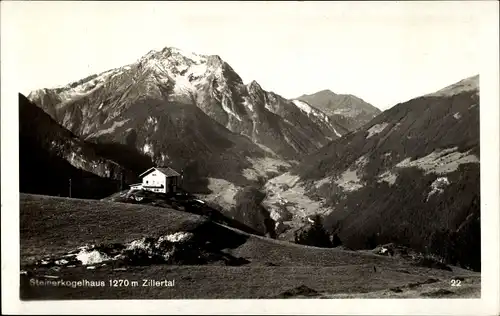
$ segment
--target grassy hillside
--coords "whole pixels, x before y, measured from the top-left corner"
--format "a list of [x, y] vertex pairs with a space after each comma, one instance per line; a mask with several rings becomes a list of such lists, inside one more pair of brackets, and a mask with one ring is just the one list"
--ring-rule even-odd
[[[247, 298], [326, 297], [338, 295], [362, 296], [383, 292], [384, 297], [439, 295], [446, 297], [478, 297], [480, 281], [479, 274], [457, 268], [450, 271], [418, 267], [399, 259], [352, 251], [303, 246], [252, 235], [221, 225], [213, 223], [200, 216], [168, 209], [120, 203], [57, 198], [21, 194], [21, 268], [29, 271], [30, 276], [21, 275], [21, 299], [103, 299], [130, 298], [159, 299], [182, 298]], [[57, 266], [50, 268], [29, 265], [34, 259], [43, 258], [56, 252], [61, 253], [89, 243], [120, 243], [147, 236], [156, 236], [181, 230], [193, 232], [215, 245], [228, 256], [243, 258], [244, 263], [237, 266], [228, 266], [217, 263], [197, 265], [177, 265], [161, 264], [129, 265], [118, 269], [110, 265], [94, 265], [93, 270], [80, 266]], [[77, 282], [83, 280], [106, 283], [101, 287], [77, 286], [30, 286], [30, 279]], [[143, 279], [166, 280], [176, 281], [174, 287], [142, 287]], [[138, 280], [137, 286], [108, 286], [109, 279]], [[464, 287], [457, 289], [449, 288], [451, 278], [461, 278]], [[435, 292], [445, 287], [448, 292]]]
[[62, 253], [87, 244], [125, 242], [140, 238], [146, 235], [156, 236], [181, 230], [191, 230], [205, 223], [207, 219], [198, 215], [156, 207], [142, 206], [131, 204], [79, 199], [62, 198], [36, 195], [21, 194], [20, 230], [21, 238], [21, 262], [26, 263], [33, 259], [39, 259], [48, 254]]
[[[369, 263], [387, 259], [387, 258], [336, 249], [327, 249], [303, 246], [249, 234], [233, 228], [211, 222], [207, 217], [171, 209], [133, 204], [21, 194], [21, 254], [22, 262], [27, 263], [34, 259], [40, 259], [48, 254], [63, 253], [87, 244], [128, 242], [144, 237], [159, 236], [179, 231], [190, 231], [202, 235], [208, 240], [218, 243], [227, 248], [229, 253], [245, 258], [258, 265], [269, 263], [284, 265], [318, 265], [323, 266], [342, 265], [350, 263]], [[72, 236], [69, 240], [66, 236]]]

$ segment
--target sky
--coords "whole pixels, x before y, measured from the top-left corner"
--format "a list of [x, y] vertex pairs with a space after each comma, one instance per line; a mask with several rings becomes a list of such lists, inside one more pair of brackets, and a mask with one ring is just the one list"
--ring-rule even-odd
[[326, 89], [339, 93], [353, 94], [381, 109], [385, 109], [418, 96], [433, 92], [465, 78], [479, 73], [481, 17], [489, 10], [481, 1], [439, 2], [190, 2], [42, 2], [8, 2], [2, 1], [2, 42], [7, 40], [9, 49], [8, 62], [19, 79], [16, 84], [18, 91], [27, 94], [34, 89], [58, 86], [116, 67], [132, 63], [151, 50], [159, 50], [167, 46], [202, 54], [216, 54], [232, 66], [246, 84], [254, 79], [266, 90], [275, 92], [287, 98], [292, 98]]

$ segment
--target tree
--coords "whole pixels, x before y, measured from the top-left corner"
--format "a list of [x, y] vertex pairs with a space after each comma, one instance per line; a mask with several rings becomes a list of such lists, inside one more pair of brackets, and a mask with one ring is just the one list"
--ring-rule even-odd
[[338, 236], [338, 235], [336, 232], [333, 236], [332, 241], [332, 247], [337, 247], [342, 245], [342, 242]]
[[258, 187], [248, 186], [242, 190], [238, 191], [235, 197], [236, 204], [233, 213], [236, 220], [272, 238], [276, 238], [275, 226], [274, 221], [270, 218], [270, 214], [261, 204], [266, 195]]
[[299, 244], [328, 248], [333, 247], [332, 241], [330, 241], [330, 237], [324, 228], [322, 221], [321, 215], [315, 215], [312, 219], [313, 222], [310, 228], [302, 231], [295, 236], [295, 242]]
[[428, 251], [432, 254], [439, 257], [443, 262], [449, 263], [453, 265], [457, 264], [459, 251], [460, 251], [457, 246], [458, 236], [456, 232], [449, 230], [441, 229], [432, 233], [430, 237]]
[[372, 233], [372, 235], [371, 235], [366, 239], [365, 246], [368, 249], [373, 249], [377, 247], [378, 245], [378, 238], [376, 233]]
[[481, 244], [480, 221], [479, 217], [467, 223], [466, 223], [458, 233], [457, 240], [457, 259], [461, 267], [474, 270], [475, 271], [481, 271]]

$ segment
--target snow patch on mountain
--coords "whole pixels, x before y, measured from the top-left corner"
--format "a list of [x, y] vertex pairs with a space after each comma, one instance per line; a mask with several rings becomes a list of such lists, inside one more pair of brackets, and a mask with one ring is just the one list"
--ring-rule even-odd
[[245, 98], [244, 99], [243, 104], [250, 112], [254, 112], [254, 108], [252, 103], [247, 100], [249, 99]]
[[273, 110], [274, 112], [273, 108], [269, 105], [270, 104], [266, 102], [265, 105], [265, 109], [266, 109], [271, 112], [274, 113]]
[[151, 128], [152, 126], [155, 133], [158, 129], [158, 118], [156, 117], [149, 116], [146, 121], [146, 125], [145, 123], [146, 128]]
[[[124, 71], [120, 68], [115, 68], [96, 75], [89, 76], [88, 79], [83, 79], [77, 82], [73, 82], [63, 86], [58, 86], [51, 88], [57, 91], [57, 96], [60, 100], [62, 105], [67, 102], [76, 98], [83, 97], [93, 92], [104, 85], [112, 76], [120, 74]], [[45, 89], [42, 89], [31, 92], [29, 96], [29, 100], [35, 100], [36, 98], [40, 98], [46, 93]]]
[[411, 158], [407, 158], [397, 164], [396, 167], [403, 168], [416, 167], [425, 171], [425, 174], [433, 173], [438, 174], [444, 174], [452, 172], [458, 169], [461, 164], [474, 163], [479, 163], [479, 158], [468, 151], [463, 153], [457, 151], [458, 147], [451, 148], [435, 151], [424, 157], [412, 161]]
[[302, 101], [298, 100], [293, 100], [292, 102], [300, 109], [304, 112], [309, 115], [312, 113], [313, 113], [313, 108], [306, 103]]
[[144, 144], [143, 148], [142, 149], [143, 153], [147, 155], [152, 156], [154, 155], [153, 148], [151, 144], [146, 144], [148, 143]]
[[147, 119], [147, 123], [150, 124], [157, 124], [158, 122], [157, 118], [155, 117], [149, 116]]
[[[292, 100], [292, 103], [298, 107], [298, 108], [309, 116], [312, 115], [327, 123], [330, 121], [328, 116], [322, 112], [314, 108], [307, 103], [303, 101], [295, 99], [296, 100]], [[341, 137], [341, 136], [334, 128], [334, 132], [335, 132], [337, 136]]]
[[117, 128], [122, 126], [127, 123], [131, 119], [123, 119], [125, 120], [117, 121], [113, 122], [112, 126], [106, 129], [104, 129], [90, 135], [90, 136], [95, 137], [101, 136], [101, 135], [113, 133], [116, 129]]
[[242, 121], [241, 117], [239, 116], [230, 108], [228, 106], [226, 103], [226, 100], [224, 100], [221, 103], [223, 109], [227, 114], [232, 116], [236, 118], [238, 121]]
[[292, 100], [292, 103], [296, 106], [303, 112], [307, 114], [307, 116], [311, 116], [311, 115], [318, 118], [322, 121], [329, 125], [333, 130], [336, 135], [336, 136], [341, 137], [342, 135], [330, 124], [330, 120], [328, 116], [324, 113], [317, 109], [311, 106], [307, 103], [303, 101], [295, 99], [296, 100]]
[[162, 164], [164, 164], [170, 161], [170, 157], [167, 155], [169, 154], [161, 153], [161, 156], [160, 154]]
[[192, 88], [192, 86], [188, 79], [189, 78], [187, 78], [183, 76], [175, 76], [174, 79], [175, 84], [174, 87], [174, 92], [180, 94], [190, 91]]
[[342, 136], [336, 129], [332, 127], [334, 132], [336, 135], [336, 136], [341, 137]]
[[277, 154], [270, 148], [260, 143], [256, 142], [255, 143], [258, 147], [262, 149], [273, 156], [277, 156]]
[[202, 79], [208, 68], [207, 68], [206, 64], [196, 64], [188, 66], [186, 65], [184, 69], [178, 71], [178, 73], [173, 74], [173, 78], [175, 83], [174, 92], [179, 93], [194, 91], [196, 90], [196, 84]]
[[181, 94], [190, 93], [196, 90], [196, 86], [201, 80], [205, 80], [204, 74], [208, 71], [208, 56], [200, 55], [183, 51], [176, 48], [166, 48], [162, 51], [151, 51], [140, 59], [138, 63], [142, 67], [151, 71], [156, 81], [165, 84], [172, 82], [174, 94]]
[[299, 152], [299, 150], [293, 141], [285, 134], [283, 134], [283, 136], [285, 140], [295, 151]]
[[178, 49], [180, 48], [171, 47], [170, 50], [173, 53], [175, 53], [186, 57], [190, 59], [194, 62], [196, 63], [200, 63], [206, 61], [206, 57], [203, 55], [197, 54], [193, 52], [189, 52], [184, 50]]

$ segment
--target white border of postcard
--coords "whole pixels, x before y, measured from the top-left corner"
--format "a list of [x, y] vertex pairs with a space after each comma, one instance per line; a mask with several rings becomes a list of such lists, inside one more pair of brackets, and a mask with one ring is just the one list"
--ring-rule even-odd
[[[496, 315], [500, 313], [499, 302], [499, 150], [499, 7], [498, 1], [474, 1], [467, 3], [481, 11], [482, 18], [482, 46], [478, 47], [483, 55], [480, 77], [481, 190], [482, 292], [481, 299], [374, 299], [298, 300], [143, 300], [49, 301], [23, 302], [19, 300], [19, 220], [18, 163], [18, 134], [17, 109], [18, 101], [16, 83], [23, 78], [16, 78], [16, 69], [9, 61], [16, 52], [9, 49], [9, 43], [21, 39], [16, 36], [15, 23], [23, 18], [21, 10], [15, 10], [19, 2], [1, 1], [1, 149], [2, 159], [1, 170], [2, 184], [1, 188], [2, 204], [1, 224], [2, 244], [2, 312], [9, 314], [196, 314], [357, 314], [384, 315], [392, 314], [425, 315], [441, 314], [450, 315]], [[260, 2], [260, 6], [269, 5], [285, 10], [291, 6], [305, 5], [310, 7], [321, 3], [287, 2], [274, 3]], [[432, 5], [433, 2], [409, 2], [398, 2], [409, 7]], [[351, 1], [352, 5], [362, 5], [376, 9], [380, 6], [380, 2], [366, 2], [362, 4]], [[107, 7], [119, 6], [121, 2], [106, 2]], [[223, 11], [226, 6], [219, 2], [210, 4], [218, 6]], [[192, 3], [182, 1], [182, 5], [193, 7]], [[58, 12], [39, 12], [45, 15]], [[238, 5], [233, 2], [227, 6]], [[451, 1], [445, 2], [453, 6]]]

